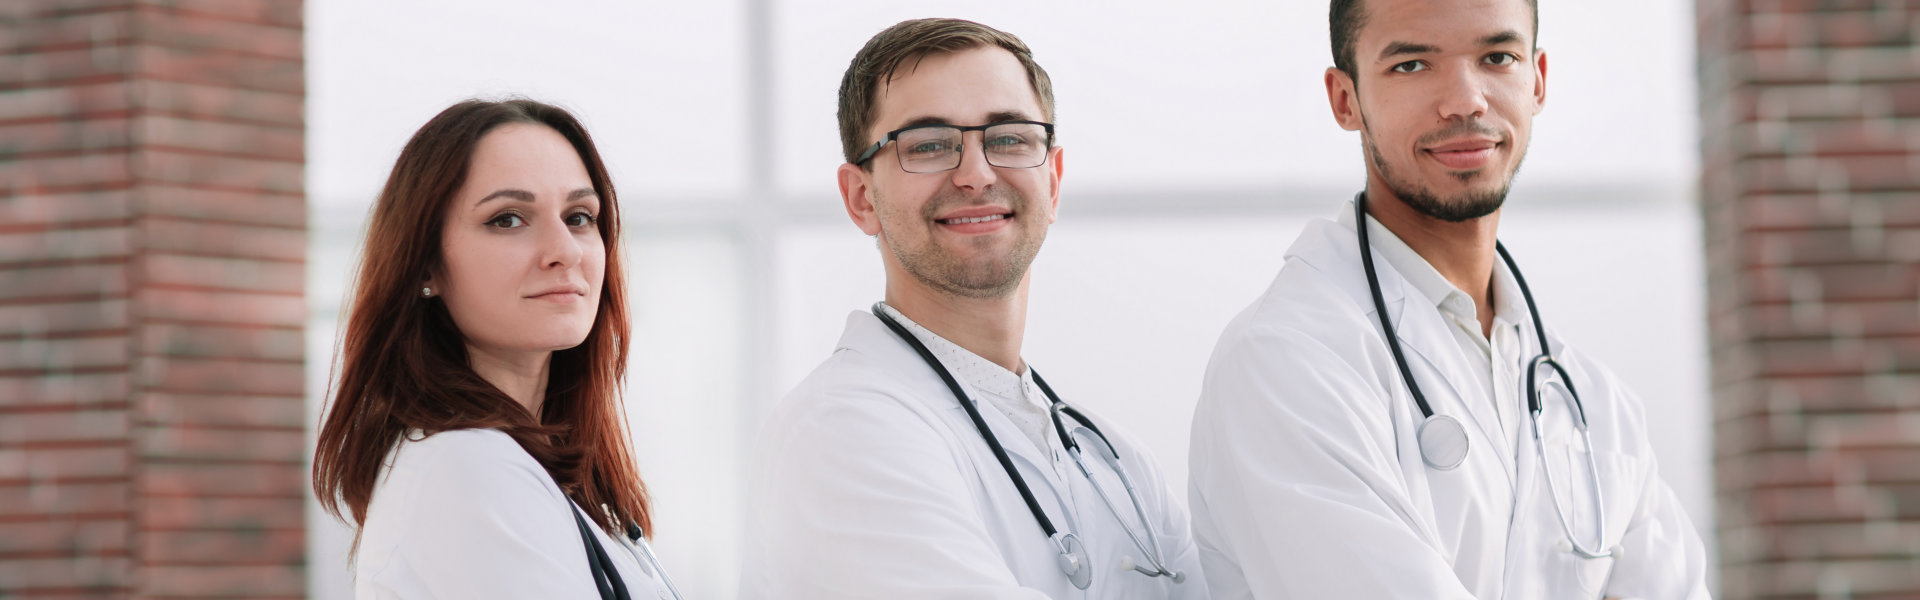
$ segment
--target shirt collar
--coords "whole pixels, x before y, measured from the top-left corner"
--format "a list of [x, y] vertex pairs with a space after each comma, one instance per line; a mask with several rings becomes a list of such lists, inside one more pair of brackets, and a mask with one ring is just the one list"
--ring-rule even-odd
[[[1476, 307], [1471, 296], [1460, 290], [1435, 269], [1431, 264], [1391, 231], [1371, 216], [1367, 215], [1369, 240], [1377, 256], [1384, 260], [1429, 302], [1445, 314], [1468, 321], [1477, 321], [1478, 317]], [[1496, 322], [1521, 323], [1525, 317], [1524, 301], [1517, 286], [1503, 260], [1496, 260], [1491, 281]], [[1339, 216], [1339, 222], [1350, 228], [1356, 228], [1352, 201], [1348, 203]]]
[[958, 345], [953, 343], [921, 326], [891, 306], [881, 303], [880, 308], [900, 323], [926, 346], [955, 376], [980, 392], [1007, 399], [1025, 400], [1030, 397], [1024, 392], [1030, 385], [1031, 369], [1024, 369], [1025, 373], [1017, 374]]

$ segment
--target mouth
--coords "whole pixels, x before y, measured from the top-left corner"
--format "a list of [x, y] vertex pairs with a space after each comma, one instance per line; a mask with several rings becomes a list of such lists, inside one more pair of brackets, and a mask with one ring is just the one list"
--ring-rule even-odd
[[944, 229], [957, 233], [970, 234], [988, 233], [1005, 227], [1017, 214], [1008, 208], [982, 206], [955, 211], [933, 220]]
[[1493, 154], [1502, 144], [1495, 140], [1474, 138], [1456, 140], [1420, 149], [1426, 154], [1449, 169], [1462, 171], [1482, 168], [1490, 161]]
[[1011, 218], [1011, 213], [1003, 214], [986, 215], [974, 217], [958, 217], [936, 220], [943, 225], [955, 225], [983, 223]]
[[583, 288], [571, 286], [551, 288], [525, 297], [526, 299], [543, 300], [557, 302], [570, 302], [584, 297], [585, 293]]

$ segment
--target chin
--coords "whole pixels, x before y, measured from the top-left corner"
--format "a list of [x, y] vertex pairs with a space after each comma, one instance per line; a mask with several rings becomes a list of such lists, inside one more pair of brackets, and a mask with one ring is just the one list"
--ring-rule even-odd
[[553, 351], [565, 350], [581, 345], [589, 335], [591, 322], [587, 322], [581, 326], [569, 326], [550, 329], [528, 340], [527, 347]]

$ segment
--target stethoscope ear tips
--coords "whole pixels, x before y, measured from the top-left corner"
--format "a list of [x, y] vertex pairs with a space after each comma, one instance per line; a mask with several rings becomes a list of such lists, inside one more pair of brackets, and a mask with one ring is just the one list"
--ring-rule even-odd
[[1123, 555], [1120, 560], [1119, 565], [1121, 571], [1136, 571], [1150, 577], [1165, 575], [1176, 584], [1184, 583], [1185, 573], [1181, 571], [1167, 571], [1148, 568], [1137, 563], [1131, 555]]

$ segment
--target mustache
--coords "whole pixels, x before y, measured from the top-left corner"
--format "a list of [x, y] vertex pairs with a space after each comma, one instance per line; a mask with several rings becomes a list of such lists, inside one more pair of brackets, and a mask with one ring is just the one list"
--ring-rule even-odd
[[977, 206], [1005, 206], [1013, 210], [1016, 216], [1025, 212], [1027, 202], [1025, 197], [1006, 186], [992, 186], [987, 189], [986, 193], [971, 198], [962, 193], [951, 191], [939, 193], [928, 201], [922, 208], [922, 218], [931, 221], [941, 214], [962, 208]]
[[1422, 136], [1416, 140], [1416, 145], [1421, 146], [1437, 145], [1453, 138], [1475, 135], [1497, 139], [1501, 144], [1510, 141], [1508, 135], [1501, 131], [1476, 120], [1456, 120], [1450, 122], [1445, 128]]

